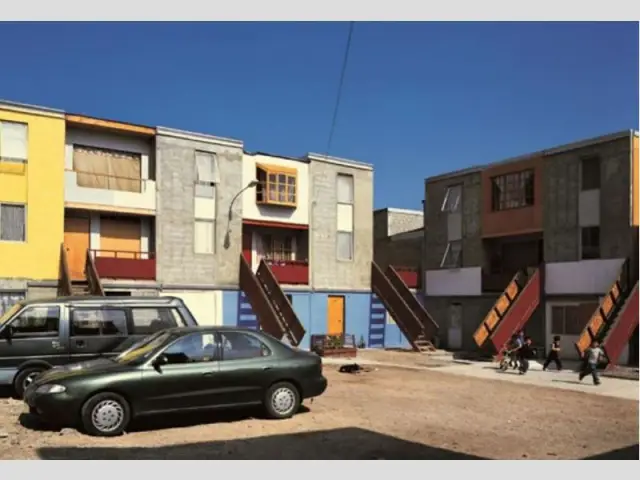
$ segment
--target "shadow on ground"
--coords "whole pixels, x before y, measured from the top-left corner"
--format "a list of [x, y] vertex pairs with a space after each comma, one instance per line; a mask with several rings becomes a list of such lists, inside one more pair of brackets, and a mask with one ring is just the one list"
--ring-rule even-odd
[[38, 448], [37, 453], [41, 459], [105, 460], [160, 459], [186, 460], [221, 459], [246, 460], [252, 459], [273, 460], [351, 459], [372, 460], [378, 459], [401, 460], [416, 460], [420, 459], [447, 460], [481, 459], [483, 458], [403, 440], [390, 436], [358, 428], [340, 429], [222, 441], [197, 443], [158, 447], [113, 448], [93, 447], [82, 448], [52, 447]]
[[12, 387], [4, 386], [0, 386], [0, 398], [3, 399], [15, 398], [14, 392]]
[[[127, 433], [145, 432], [176, 428], [182, 428], [200, 425], [231, 423], [254, 419], [263, 419], [265, 414], [261, 408], [247, 409], [239, 409], [203, 411], [191, 413], [174, 413], [144, 417], [132, 421]], [[48, 424], [34, 415], [24, 412], [18, 418], [19, 423], [25, 428], [35, 431], [45, 432], [60, 431], [61, 427]], [[311, 411], [303, 404], [295, 416], [303, 415]]]
[[640, 456], [640, 451], [639, 444], [629, 446], [613, 450], [600, 454], [584, 458], [586, 460], [639, 460]]

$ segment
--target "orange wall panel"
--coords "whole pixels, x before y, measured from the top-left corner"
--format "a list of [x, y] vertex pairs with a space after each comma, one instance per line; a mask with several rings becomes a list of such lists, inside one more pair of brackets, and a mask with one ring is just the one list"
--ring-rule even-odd
[[[513, 163], [494, 166], [483, 171], [481, 175], [483, 192], [482, 219], [482, 229], [483, 237], [494, 237], [524, 234], [542, 231], [543, 227], [543, 158], [533, 158]], [[516, 173], [528, 169], [534, 169], [534, 206], [518, 208], [492, 212], [491, 178], [510, 173]]]

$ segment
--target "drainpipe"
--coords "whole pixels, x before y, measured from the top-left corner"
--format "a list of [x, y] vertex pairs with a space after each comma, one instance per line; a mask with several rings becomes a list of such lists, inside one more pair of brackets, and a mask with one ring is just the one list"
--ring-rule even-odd
[[239, 197], [248, 189], [256, 187], [258, 184], [258, 180], [251, 180], [248, 184], [235, 194], [230, 203], [229, 206], [227, 218], [227, 226], [223, 245], [226, 251], [230, 246], [230, 237], [231, 229], [230, 224], [232, 220], [233, 216], [233, 208], [234, 204]]

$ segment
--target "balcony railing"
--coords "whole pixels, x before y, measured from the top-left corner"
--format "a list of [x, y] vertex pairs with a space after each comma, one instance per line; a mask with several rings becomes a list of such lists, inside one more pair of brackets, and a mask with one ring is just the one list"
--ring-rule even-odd
[[101, 278], [137, 280], [156, 280], [156, 259], [154, 253], [104, 250], [92, 250], [91, 253], [95, 262], [97, 272]]
[[421, 277], [418, 268], [413, 267], [401, 266], [394, 266], [393, 267], [398, 275], [408, 287], [414, 289], [419, 288], [421, 284], [420, 281]]
[[309, 266], [307, 261], [279, 260], [273, 260], [266, 258], [264, 260], [270, 268], [278, 283], [290, 285], [308, 285], [309, 281]]

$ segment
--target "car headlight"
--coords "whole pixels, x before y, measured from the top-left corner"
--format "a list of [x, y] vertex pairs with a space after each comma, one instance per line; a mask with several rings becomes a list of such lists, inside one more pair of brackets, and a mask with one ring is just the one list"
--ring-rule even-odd
[[36, 393], [43, 394], [50, 394], [61, 393], [66, 391], [66, 387], [56, 384], [46, 384], [40, 386], [36, 389]]

